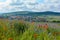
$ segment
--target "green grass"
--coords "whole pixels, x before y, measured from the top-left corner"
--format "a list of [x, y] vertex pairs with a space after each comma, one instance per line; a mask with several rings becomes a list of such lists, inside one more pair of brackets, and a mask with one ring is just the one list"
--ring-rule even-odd
[[[28, 23], [28, 22], [24, 22], [24, 21], [16, 21], [15, 20], [11, 22], [8, 20], [3, 21], [3, 20], [0, 20], [0, 40], [60, 40], [60, 29], [55, 29], [55, 28], [52, 28], [48, 26], [47, 30], [46, 27], [44, 27], [44, 24], [42, 28], [41, 26], [40, 27], [35, 25], [36, 23]], [[23, 29], [23, 30], [22, 30]], [[23, 31], [23, 32], [22, 32]]]

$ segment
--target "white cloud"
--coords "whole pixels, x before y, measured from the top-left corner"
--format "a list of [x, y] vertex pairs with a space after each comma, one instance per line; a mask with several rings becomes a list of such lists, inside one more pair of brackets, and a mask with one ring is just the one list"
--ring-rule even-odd
[[60, 12], [60, 1], [56, 0], [48, 0], [40, 1], [40, 4], [39, 1], [37, 4], [37, 1], [38, 1], [40, 0], [19, 0], [21, 1], [19, 2], [23, 4], [19, 5], [14, 5], [16, 6], [12, 5], [8, 5], [11, 3], [11, 0], [8, 0], [4, 3], [0, 3], [0, 12], [4, 12], [13, 11], [41, 11], [39, 12], [44, 11], [53, 11]]

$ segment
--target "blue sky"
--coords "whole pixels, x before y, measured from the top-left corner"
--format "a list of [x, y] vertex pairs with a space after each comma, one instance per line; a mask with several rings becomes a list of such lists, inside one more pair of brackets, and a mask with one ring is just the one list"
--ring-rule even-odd
[[0, 0], [0, 2], [5, 2], [7, 0]]
[[0, 0], [0, 12], [6, 12], [19, 11], [33, 11], [38, 12], [49, 11], [60, 12], [60, 0], [19, 0], [19, 2], [16, 0], [14, 0], [14, 3], [13, 0]]

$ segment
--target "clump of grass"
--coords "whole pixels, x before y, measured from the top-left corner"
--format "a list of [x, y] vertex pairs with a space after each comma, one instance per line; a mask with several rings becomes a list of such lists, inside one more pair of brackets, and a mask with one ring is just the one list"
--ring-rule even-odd
[[26, 25], [26, 23], [19, 21], [21, 22], [18, 22], [14, 23], [14, 28], [16, 32], [20, 34], [21, 32], [22, 34], [28, 29], [28, 25]]

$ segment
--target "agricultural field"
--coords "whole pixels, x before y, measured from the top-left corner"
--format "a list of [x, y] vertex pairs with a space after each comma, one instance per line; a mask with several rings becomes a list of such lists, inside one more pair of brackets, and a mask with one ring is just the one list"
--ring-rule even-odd
[[45, 18], [49, 21], [53, 21], [51, 22], [55, 21], [59, 21], [60, 23], [60, 16], [48, 16]]
[[21, 20], [12, 20], [4, 19], [0, 19], [0, 40], [60, 40], [60, 23], [52, 23], [42, 22], [36, 23], [38, 22], [28, 22]]

